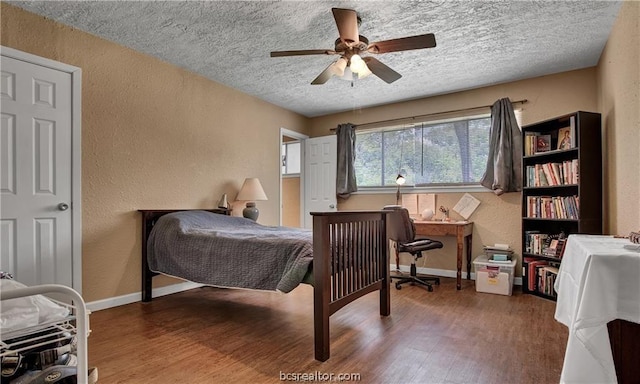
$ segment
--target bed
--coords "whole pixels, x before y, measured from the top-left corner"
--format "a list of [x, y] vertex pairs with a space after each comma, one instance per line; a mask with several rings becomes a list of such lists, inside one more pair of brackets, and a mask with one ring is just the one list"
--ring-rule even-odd
[[[380, 315], [388, 316], [390, 312], [389, 244], [387, 230], [387, 216], [391, 211], [348, 211], [313, 213], [313, 230], [306, 234], [293, 230], [296, 246], [282, 246], [290, 248], [287, 262], [277, 278], [262, 284], [264, 268], [245, 268], [243, 272], [246, 276], [235, 284], [229, 280], [229, 269], [220, 268], [224, 263], [195, 261], [194, 254], [200, 249], [206, 249], [203, 258], [220, 257], [257, 258], [246, 243], [253, 241], [246, 233], [266, 227], [267, 235], [254, 236], [258, 247], [264, 247], [263, 237], [277, 237], [280, 231], [284, 237], [292, 237], [291, 229], [283, 227], [268, 227], [246, 222], [246, 218], [228, 217], [229, 212], [223, 209], [203, 210], [140, 210], [142, 217], [142, 302], [152, 301], [152, 278], [160, 273], [208, 285], [232, 288], [248, 288], [288, 292], [300, 283], [308, 283], [314, 286], [314, 348], [316, 360], [325, 361], [330, 357], [329, 317], [347, 304], [371, 292], [378, 291], [380, 296], [379, 307]], [[169, 234], [169, 239], [159, 240], [158, 232], [162, 226], [182, 233], [178, 236]], [[166, 251], [174, 254], [175, 261], [164, 260], [159, 262], [154, 257]], [[240, 237], [233, 240], [233, 229], [228, 226], [241, 222], [239, 231]], [[215, 271], [203, 271], [201, 265], [211, 265], [216, 269], [220, 269], [222, 276], [215, 276]], [[220, 247], [207, 243], [206, 237], [225, 240]], [[176, 216], [188, 217], [194, 215], [195, 219], [186, 219], [187, 223], [175, 224]], [[260, 283], [260, 288], [249, 287], [253, 275]], [[208, 219], [216, 226], [221, 225], [223, 229], [207, 228]], [[213, 274], [213, 280], [203, 281], [203, 274]], [[180, 260], [181, 254], [192, 260], [185, 264]], [[188, 264], [193, 263], [201, 263], [199, 267], [189, 268]], [[258, 261], [263, 265], [272, 266], [270, 262]], [[231, 224], [225, 224], [226, 220], [218, 216], [226, 216]], [[219, 248], [224, 250], [225, 256], [220, 256]], [[188, 240], [189, 235], [194, 235], [195, 240]], [[280, 277], [286, 275], [284, 282]]]

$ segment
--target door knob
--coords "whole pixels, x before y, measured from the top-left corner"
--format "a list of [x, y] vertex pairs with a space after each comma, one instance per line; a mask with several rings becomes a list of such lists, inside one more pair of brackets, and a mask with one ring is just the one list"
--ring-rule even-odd
[[69, 205], [65, 203], [59, 203], [58, 206], [57, 206], [60, 211], [66, 211], [69, 207]]
[[334, 204], [330, 204], [329, 207], [330, 208], [332, 209], [336, 207], [335, 206]]

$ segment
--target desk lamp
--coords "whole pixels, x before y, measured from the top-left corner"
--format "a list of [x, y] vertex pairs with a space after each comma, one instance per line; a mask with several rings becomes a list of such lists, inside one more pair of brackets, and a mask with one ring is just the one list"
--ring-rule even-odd
[[397, 186], [396, 199], [396, 203], [397, 205], [401, 205], [401, 199], [400, 186], [405, 184], [406, 180], [404, 176], [402, 174], [398, 174], [395, 183], [396, 181]]

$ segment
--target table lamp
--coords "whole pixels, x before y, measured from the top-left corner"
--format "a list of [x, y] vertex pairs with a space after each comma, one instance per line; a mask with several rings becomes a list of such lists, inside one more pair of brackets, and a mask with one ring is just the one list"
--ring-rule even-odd
[[247, 201], [246, 206], [243, 211], [243, 217], [256, 221], [259, 215], [259, 211], [256, 207], [255, 201], [262, 200], [268, 200], [261, 184], [258, 178], [246, 178], [241, 189], [236, 198], [236, 200]]

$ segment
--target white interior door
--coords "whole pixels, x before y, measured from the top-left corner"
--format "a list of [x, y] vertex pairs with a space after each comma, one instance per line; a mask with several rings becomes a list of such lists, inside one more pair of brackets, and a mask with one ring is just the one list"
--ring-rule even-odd
[[74, 203], [72, 199], [72, 135], [73, 107], [72, 94], [72, 74], [11, 57], [5, 56], [3, 51], [1, 65], [0, 199], [0, 269], [14, 274], [15, 279], [27, 285], [54, 283], [79, 288], [74, 279], [74, 267], [72, 233]]
[[318, 212], [337, 211], [336, 184], [337, 148], [337, 140], [335, 135], [313, 138], [305, 140], [305, 176], [304, 181], [305, 185], [304, 192], [305, 205], [304, 214], [304, 228], [312, 228], [312, 218], [309, 212]]

